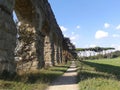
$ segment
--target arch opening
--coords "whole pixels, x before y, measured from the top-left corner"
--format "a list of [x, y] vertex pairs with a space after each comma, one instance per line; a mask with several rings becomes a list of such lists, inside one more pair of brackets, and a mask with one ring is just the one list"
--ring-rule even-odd
[[[25, 72], [31, 70], [33, 70], [39, 68], [39, 63], [42, 63], [40, 62], [41, 56], [37, 53], [41, 53], [41, 52], [39, 48], [41, 46], [37, 44], [39, 44], [38, 39], [41, 37], [38, 34], [38, 29], [39, 29], [37, 25], [39, 24], [39, 19], [42, 19], [41, 18], [38, 13], [37, 12], [33, 2], [30, 0], [14, 0], [16, 1], [15, 3], [14, 14], [16, 15], [17, 21], [16, 19], [17, 23], [17, 45], [15, 53], [16, 57], [15, 57], [17, 64], [17, 70], [18, 72], [25, 71]], [[39, 18], [38, 17], [39, 16]]]

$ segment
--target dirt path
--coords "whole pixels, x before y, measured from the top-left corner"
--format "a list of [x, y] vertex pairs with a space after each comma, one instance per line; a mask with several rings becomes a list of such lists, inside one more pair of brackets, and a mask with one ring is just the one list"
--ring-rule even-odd
[[72, 61], [72, 63], [70, 67], [71, 68], [68, 68], [67, 72], [64, 73], [63, 76], [60, 77], [56, 80], [49, 86], [47, 90], [78, 90], [78, 87], [76, 82], [77, 80], [76, 79], [77, 73], [77, 69], [74, 61]]

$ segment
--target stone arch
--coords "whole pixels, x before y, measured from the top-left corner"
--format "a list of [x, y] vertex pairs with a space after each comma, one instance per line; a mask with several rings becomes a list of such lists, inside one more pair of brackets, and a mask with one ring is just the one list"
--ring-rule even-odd
[[[22, 53], [21, 56], [23, 60], [18, 63], [18, 70], [25, 70], [23, 71], [33, 70], [38, 68], [42, 68], [44, 65], [43, 49], [43, 35], [41, 34], [42, 20], [41, 8], [37, 7], [40, 5], [35, 3], [38, 1], [36, 0], [37, 1], [29, 0], [15, 0], [15, 7], [14, 9], [18, 18], [18, 19], [25, 28], [26, 26], [26, 30], [29, 32], [27, 33], [32, 32], [32, 36], [30, 36], [35, 38], [31, 40], [32, 44], [31, 42], [28, 46], [24, 47], [29, 49], [30, 50], [26, 51], [26, 56], [22, 56]], [[26, 32], [26, 35], [28, 38], [29, 39], [28, 35]], [[20, 67], [23, 66], [22, 68]]]
[[45, 36], [49, 36], [50, 32], [50, 28], [48, 20], [44, 20], [42, 26], [41, 33]]
[[32, 3], [31, 0], [15, 0], [15, 8], [14, 8], [16, 13], [19, 20], [20, 21], [23, 23], [32, 24], [33, 25], [34, 24], [33, 20], [34, 21], [33, 19], [35, 19], [35, 8]]

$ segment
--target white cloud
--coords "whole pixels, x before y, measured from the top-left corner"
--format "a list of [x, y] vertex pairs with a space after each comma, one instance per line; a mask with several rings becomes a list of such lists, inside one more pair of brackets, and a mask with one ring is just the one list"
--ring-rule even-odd
[[74, 45], [76, 45], [76, 42], [73, 42]]
[[71, 41], [74, 41], [78, 39], [79, 37], [79, 35], [75, 34], [77, 35], [72, 35], [70, 38]]
[[75, 40], [76, 38], [77, 37], [73, 36], [69, 38], [72, 40]]
[[107, 28], [111, 27], [110, 26], [110, 24], [108, 23], [104, 23], [104, 27]]
[[60, 26], [60, 28], [63, 32], [69, 30], [63, 26]]
[[120, 35], [118, 34], [113, 34], [112, 37], [116, 38], [120, 37]]
[[64, 37], [67, 37], [69, 35], [64, 34]]
[[108, 37], [108, 32], [102, 31], [103, 30], [98, 30], [95, 35], [96, 40], [97, 39], [99, 39], [103, 38]]
[[120, 30], [120, 24], [115, 28], [118, 30]]
[[81, 29], [80, 28], [79, 24], [78, 26], [76, 26], [77, 29]]

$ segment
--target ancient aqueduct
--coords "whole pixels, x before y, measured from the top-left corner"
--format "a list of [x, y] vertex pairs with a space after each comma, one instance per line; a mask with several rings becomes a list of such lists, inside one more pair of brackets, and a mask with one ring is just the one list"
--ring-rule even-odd
[[48, 2], [48, 0], [0, 0], [0, 73], [2, 73], [4, 71], [12, 72], [16, 72], [16, 70], [17, 66], [15, 60], [15, 56], [14, 52], [16, 47], [17, 34], [17, 30], [16, 25], [13, 19], [13, 11], [15, 11], [18, 18], [21, 23], [34, 33], [35, 37], [35, 39], [33, 43], [31, 45], [31, 49], [28, 54], [28, 58], [30, 56], [34, 57], [33, 59], [26, 62], [23, 61], [22, 64], [24, 66], [24, 70], [28, 70], [28, 69], [32, 70], [48, 66], [52, 66], [60, 63], [64, 63], [65, 61], [66, 56], [68, 60], [68, 58], [73, 58], [73, 56], [69, 50], [70, 48], [71, 43], [66, 41], [65, 37], [63, 36], [62, 32], [59, 27], [57, 23], [54, 15]]

